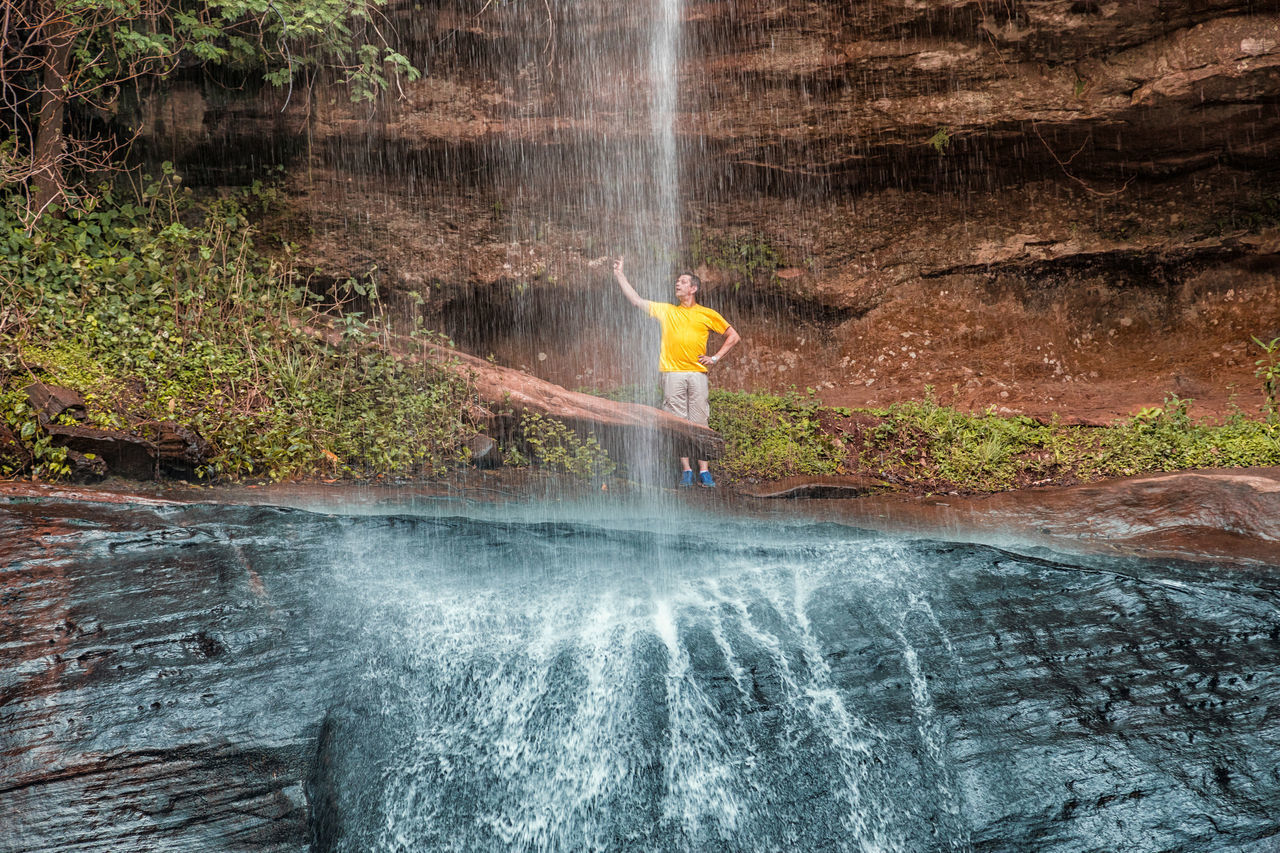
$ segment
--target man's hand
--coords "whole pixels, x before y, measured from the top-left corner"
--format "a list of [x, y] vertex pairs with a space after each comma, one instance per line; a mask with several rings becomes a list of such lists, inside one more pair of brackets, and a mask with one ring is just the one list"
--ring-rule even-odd
[[615, 279], [629, 302], [639, 308], [648, 310], [648, 301], [639, 296], [626, 277], [623, 268], [624, 264], [623, 259], [620, 255], [613, 263], [613, 271]]
[[724, 333], [724, 340], [718, 351], [713, 355], [703, 355], [698, 358], [699, 363], [707, 367], [717, 364], [720, 359], [726, 354], [741, 340], [740, 336], [732, 326], [728, 326]]

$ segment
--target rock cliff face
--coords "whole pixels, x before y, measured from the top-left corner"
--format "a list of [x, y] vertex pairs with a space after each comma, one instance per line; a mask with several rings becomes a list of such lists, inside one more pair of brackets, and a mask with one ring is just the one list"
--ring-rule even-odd
[[[705, 273], [704, 300], [728, 314], [750, 344], [721, 369], [720, 384], [745, 387], [813, 386], [835, 402], [864, 403], [920, 394], [927, 383], [965, 404], [1108, 419], [1175, 393], [1221, 411], [1234, 393], [1246, 409], [1260, 401], [1251, 339], [1280, 336], [1280, 2], [1232, 0], [876, 0], [872, 2], [691, 2], [684, 5], [675, 117], [684, 243], [669, 258]], [[627, 309], [612, 290], [605, 257], [631, 248], [597, 198], [601, 162], [645, 156], [649, 4], [437, 2], [392, 9], [406, 52], [427, 74], [372, 118], [331, 94], [306, 117], [295, 103], [292, 123], [308, 122], [312, 169], [294, 179], [298, 214], [312, 230], [305, 260], [323, 281], [373, 274], [394, 287], [399, 311], [423, 311], [465, 346], [573, 387], [616, 383], [635, 336], [609, 318]], [[664, 271], [650, 271], [649, 296], [664, 296]]]

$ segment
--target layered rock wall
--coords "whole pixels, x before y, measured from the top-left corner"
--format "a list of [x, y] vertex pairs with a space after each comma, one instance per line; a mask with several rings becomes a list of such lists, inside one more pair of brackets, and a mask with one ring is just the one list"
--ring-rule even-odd
[[[732, 315], [751, 343], [720, 378], [733, 386], [806, 384], [848, 403], [918, 395], [924, 383], [951, 389], [959, 402], [1049, 411], [1065, 400], [1103, 416], [1170, 392], [1225, 403], [1233, 392], [1252, 405], [1251, 338], [1280, 335], [1280, 236], [1280, 3], [1220, 0], [764, 2], [687, 2], [677, 75], [683, 245], [671, 248], [671, 261], [699, 267], [708, 284], [703, 297]], [[394, 289], [401, 312], [423, 312], [471, 348], [571, 386], [607, 385], [627, 347], [585, 339], [584, 332], [620, 309], [604, 259], [620, 251], [617, 224], [593, 205], [601, 163], [647, 136], [646, 7], [587, 2], [491, 4], [477, 1], [393, 6], [405, 52], [427, 73], [373, 115], [332, 91], [289, 110], [309, 139], [310, 169], [293, 172], [298, 214], [311, 232], [307, 260], [318, 282], [371, 274]]]

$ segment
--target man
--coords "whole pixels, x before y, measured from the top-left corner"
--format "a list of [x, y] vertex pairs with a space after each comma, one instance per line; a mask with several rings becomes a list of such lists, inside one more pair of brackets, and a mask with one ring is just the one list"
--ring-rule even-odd
[[[640, 297], [624, 274], [623, 259], [619, 257], [613, 264], [614, 276], [626, 298], [637, 307], [643, 309], [661, 324], [661, 342], [659, 368], [662, 378], [664, 410], [700, 425], [707, 426], [709, 415], [709, 390], [707, 369], [715, 364], [740, 341], [740, 336], [719, 313], [696, 303], [696, 295], [701, 283], [696, 275], [684, 273], [677, 278], [675, 285], [676, 304], [653, 302]], [[705, 487], [714, 489], [715, 485], [706, 460], [698, 460], [698, 483]], [[693, 486], [694, 474], [688, 457], [681, 457], [681, 486]], [[709, 331], [724, 334], [723, 343], [714, 355], [706, 355]]]

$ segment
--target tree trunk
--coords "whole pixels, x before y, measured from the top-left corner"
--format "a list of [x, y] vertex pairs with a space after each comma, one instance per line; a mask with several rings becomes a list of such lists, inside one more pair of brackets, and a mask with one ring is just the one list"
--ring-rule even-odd
[[41, 83], [40, 106], [36, 116], [36, 127], [32, 147], [32, 172], [30, 196], [30, 209], [32, 223], [51, 205], [61, 200], [64, 194], [63, 167], [65, 144], [63, 129], [66, 109], [67, 93], [65, 87], [69, 76], [73, 37], [72, 27], [59, 13], [54, 0], [46, 0], [41, 7], [46, 31], [44, 40], [49, 52], [45, 58]]
[[[389, 345], [400, 358], [433, 363], [469, 382], [484, 409], [472, 413], [476, 420], [488, 420], [491, 426], [501, 427], [500, 421], [532, 413], [553, 417], [582, 432], [593, 432], [612, 457], [633, 464], [640, 461], [686, 456], [697, 459], [718, 460], [724, 455], [724, 439], [716, 432], [651, 406], [614, 401], [573, 391], [511, 368], [497, 365], [461, 351], [392, 335]], [[304, 330], [336, 347], [341, 344], [341, 333], [333, 329], [310, 326]]]

